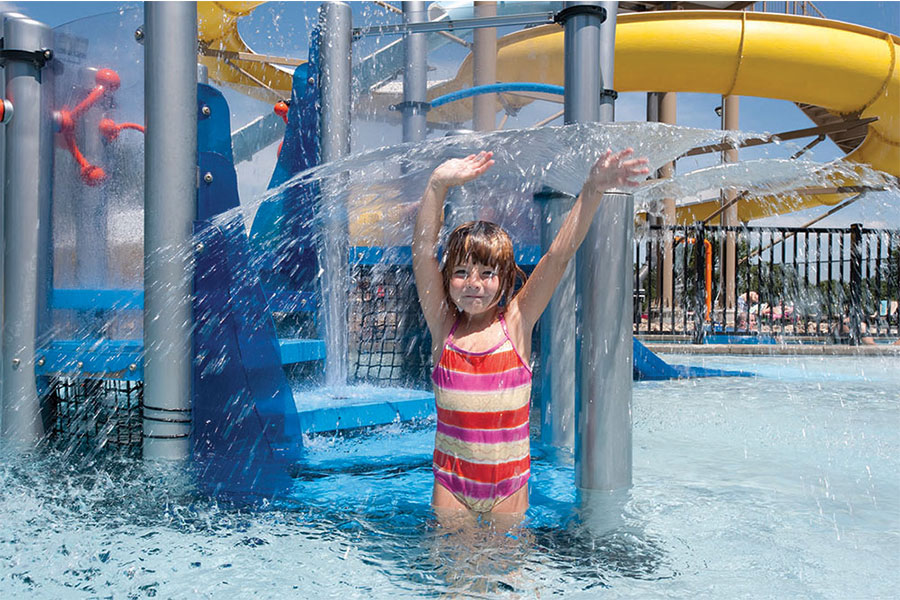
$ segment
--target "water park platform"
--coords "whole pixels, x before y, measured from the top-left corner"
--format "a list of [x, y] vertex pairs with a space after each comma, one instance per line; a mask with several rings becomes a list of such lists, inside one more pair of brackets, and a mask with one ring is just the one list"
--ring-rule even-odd
[[[407, 10], [403, 22], [370, 23], [358, 4], [325, 3], [310, 25], [309, 47], [285, 64], [252, 53], [237, 31], [237, 20], [257, 8], [255, 3], [147, 3], [143, 16], [124, 12], [115, 19], [118, 27], [54, 32], [37, 22], [9, 13], [5, 18], [5, 95], [3, 430], [31, 443], [43, 437], [48, 410], [42, 405], [47, 389], [105, 391], [106, 382], [125, 382], [136, 396], [144, 458], [174, 458], [192, 454], [227, 469], [216, 472], [234, 482], [254, 482], [247, 474], [226, 470], [264, 455], [280, 468], [303, 456], [303, 436], [427, 418], [433, 409], [427, 380], [427, 342], [407, 309], [417, 310], [405, 265], [389, 250], [409, 246], [409, 231], [399, 226], [430, 171], [446, 159], [488, 147], [496, 148], [497, 193], [480, 198], [474, 216], [507, 225], [517, 242], [536, 248], [535, 258], [556, 234], [548, 228], [563, 198], [577, 192], [601, 148], [634, 146], [656, 171], [696, 154], [856, 131], [845, 161], [896, 174], [896, 37], [861, 27], [796, 15], [755, 14], [741, 11], [645, 11], [620, 15], [618, 5], [548, 6], [547, 12], [516, 14], [514, 22], [471, 21], [473, 14], [448, 14], [433, 22], [427, 12]], [[599, 447], [629, 447], [631, 381], [749, 374], [669, 364], [637, 340], [632, 341], [632, 316], [646, 314], [651, 332], [654, 306], [675, 306], [650, 282], [666, 280], [654, 262], [671, 233], [682, 238], [669, 267], [678, 281], [683, 320], [712, 301], [714, 236], [730, 232], [687, 228], [701, 220], [710, 226], [722, 209], [718, 191], [765, 187], [764, 196], [738, 195], [730, 223], [843, 201], [849, 196], [877, 188], [851, 177], [830, 181], [828, 189], [763, 186], [757, 179], [713, 177], [703, 190], [716, 190], [715, 200], [681, 198], [665, 227], [682, 227], [682, 233], [653, 231], [641, 224], [647, 212], [635, 204], [635, 194], [611, 193], [566, 288], [581, 294], [578, 302], [553, 302], [542, 333], [540, 366], [566, 393], [541, 385], [545, 415], [566, 416], [603, 427], [588, 436], [597, 451], [584, 456], [621, 455]], [[791, 301], [775, 293], [784, 288], [786, 265], [808, 271], [812, 248], [827, 247], [829, 289], [879, 290], [875, 306], [851, 297], [852, 311], [880, 317], [883, 303], [889, 335], [897, 296], [893, 273], [900, 234], [857, 227], [846, 240], [832, 231], [814, 239], [804, 234], [804, 253], [797, 253], [799, 231], [751, 232], [746, 282], [772, 307]], [[722, 131], [675, 127], [658, 106], [657, 124], [598, 123], [611, 120], [618, 92], [693, 92], [727, 97], [760, 96], [804, 105], [817, 127], [736, 141]], [[478, 29], [520, 24], [524, 29], [498, 38], [489, 82], [473, 86], [473, 65], [467, 58], [453, 78], [428, 84], [428, 55], [468, 26]], [[376, 368], [406, 362], [361, 398], [334, 389], [314, 392], [305, 387], [327, 384], [348, 375], [341, 367], [365, 354]], [[236, 165], [282, 138], [264, 194], [240, 199]], [[564, 101], [566, 127], [496, 126], [500, 109], [509, 117], [534, 100]], [[226, 91], [265, 101], [256, 144], [249, 142], [248, 124], [235, 131]], [[623, 470], [591, 460], [591, 477], [617, 473], [587, 487], [618, 488]], [[491, 127], [474, 127], [473, 98], [490, 100]], [[373, 139], [352, 139], [351, 123], [378, 123]], [[447, 130], [472, 119], [473, 127], [486, 133], [445, 137]], [[575, 33], [603, 27], [603, 49]], [[502, 189], [522, 196], [513, 208], [495, 200]], [[426, 45], [384, 42], [382, 35], [405, 35]], [[410, 371], [419, 374], [415, 391], [397, 387]], [[345, 378], [350, 384], [374, 383], [354, 373]], [[851, 263], [832, 278], [831, 265]], [[831, 241], [850, 256], [831, 254]], [[575, 403], [575, 387], [590, 400]], [[390, 80], [403, 70], [403, 87]]]

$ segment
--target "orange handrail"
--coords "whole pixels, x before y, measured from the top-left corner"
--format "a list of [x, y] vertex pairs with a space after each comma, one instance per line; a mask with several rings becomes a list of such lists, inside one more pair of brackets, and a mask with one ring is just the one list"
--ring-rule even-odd
[[[705, 319], [708, 323], [711, 319], [712, 305], [712, 244], [708, 239], [704, 239], [705, 265], [705, 304], [706, 310]], [[683, 238], [675, 236], [676, 243], [684, 239], [687, 243], [693, 244], [697, 242], [695, 238]]]

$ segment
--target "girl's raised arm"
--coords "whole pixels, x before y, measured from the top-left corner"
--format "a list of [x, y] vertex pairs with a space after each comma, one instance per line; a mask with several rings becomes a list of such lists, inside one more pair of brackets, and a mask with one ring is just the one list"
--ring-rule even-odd
[[452, 310], [447, 306], [440, 269], [436, 254], [439, 233], [443, 223], [443, 206], [448, 191], [451, 187], [461, 185], [478, 177], [494, 164], [491, 152], [481, 152], [462, 159], [451, 159], [441, 164], [432, 172], [423, 195], [417, 216], [412, 243], [412, 262], [418, 296], [428, 326], [433, 338], [437, 339], [443, 332], [445, 321], [452, 317]]
[[528, 280], [512, 302], [516, 307], [526, 331], [531, 331], [544, 311], [561, 279], [568, 263], [584, 240], [605, 192], [614, 187], [625, 188], [640, 185], [631, 178], [649, 174], [647, 158], [631, 158], [634, 149], [629, 148], [614, 154], [609, 149], [593, 166], [580, 194], [548, 250], [541, 258]]

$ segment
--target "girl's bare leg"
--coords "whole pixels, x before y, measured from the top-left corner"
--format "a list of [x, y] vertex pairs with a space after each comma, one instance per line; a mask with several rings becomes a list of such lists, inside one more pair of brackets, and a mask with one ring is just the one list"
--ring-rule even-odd
[[524, 514], [528, 508], [528, 486], [527, 484], [503, 500], [494, 507], [491, 512], [504, 514], [517, 513]]

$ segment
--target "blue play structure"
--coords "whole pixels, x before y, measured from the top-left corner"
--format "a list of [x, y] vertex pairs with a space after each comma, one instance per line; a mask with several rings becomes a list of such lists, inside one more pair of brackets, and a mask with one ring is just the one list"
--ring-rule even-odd
[[[290, 370], [322, 364], [327, 350], [316, 315], [323, 303], [318, 287], [319, 188], [317, 182], [286, 183], [301, 172], [319, 165], [322, 143], [318, 132], [321, 106], [319, 35], [313, 34], [308, 62], [295, 70], [284, 141], [268, 187], [274, 194], [260, 205], [249, 233], [241, 213], [232, 145], [231, 112], [222, 93], [202, 83], [197, 90], [197, 184], [192, 249], [190, 408], [142, 404], [143, 438], [187, 440], [205, 486], [216, 492], [247, 490], [266, 496], [281, 494], [291, 486], [290, 474], [303, 460], [304, 436], [344, 431], [432, 417], [434, 410], [431, 390], [375, 388], [354, 399], [336, 393], [326, 401], [307, 402], [308, 390], [299, 388], [289, 375]], [[45, 387], [53, 380], [144, 382], [147, 350], [140, 339], [116, 339], [97, 328], [86, 328], [71, 338], [49, 336], [36, 348], [34, 373]], [[121, 313], [140, 314], [147, 302], [143, 290], [83, 286], [49, 291], [48, 310], [89, 317]], [[633, 378], [639, 380], [746, 375], [738, 372], [669, 365], [635, 339], [633, 353]], [[409, 267], [409, 247], [351, 247], [350, 259], [358, 263]], [[433, 100], [433, 107], [483, 93], [513, 91], [563, 94], [561, 87], [541, 84], [509, 83], [482, 86]], [[272, 313], [295, 315], [307, 325], [290, 336], [278, 330]], [[148, 434], [146, 423], [181, 426], [184, 432]], [[534, 247], [519, 248], [521, 264], [534, 265], [540, 254]]]

